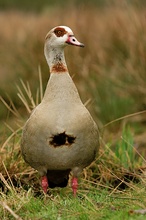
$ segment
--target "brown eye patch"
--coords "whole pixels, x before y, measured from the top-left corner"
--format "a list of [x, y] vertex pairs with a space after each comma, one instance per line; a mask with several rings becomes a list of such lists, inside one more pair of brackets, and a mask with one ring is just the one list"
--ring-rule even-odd
[[64, 28], [58, 27], [54, 30], [54, 32], [57, 37], [61, 37], [65, 35], [67, 32]]

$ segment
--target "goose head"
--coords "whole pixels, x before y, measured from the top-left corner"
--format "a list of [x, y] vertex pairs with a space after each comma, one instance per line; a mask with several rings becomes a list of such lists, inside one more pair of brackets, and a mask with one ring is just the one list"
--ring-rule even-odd
[[84, 47], [84, 44], [80, 43], [75, 37], [72, 31], [69, 27], [65, 26], [58, 26], [50, 30], [46, 36], [46, 43], [45, 41], [46, 46], [52, 47], [55, 48], [63, 47], [63, 48], [69, 44], [72, 45], [82, 47]]
[[49, 31], [49, 32], [46, 37], [44, 49], [44, 53], [48, 64], [50, 69], [50, 73], [59, 72], [68, 72], [67, 67], [65, 60], [64, 53], [64, 49], [68, 44], [71, 45], [82, 47], [84, 47], [84, 44], [80, 43], [75, 37], [72, 31], [69, 27], [65, 26], [58, 26]]

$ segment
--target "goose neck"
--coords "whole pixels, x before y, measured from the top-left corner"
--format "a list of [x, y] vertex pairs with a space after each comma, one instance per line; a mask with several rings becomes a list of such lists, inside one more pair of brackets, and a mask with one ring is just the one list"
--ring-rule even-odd
[[59, 48], [49, 47], [45, 47], [44, 52], [45, 52], [45, 56], [50, 69], [50, 73], [61, 73], [68, 72], [66, 63], [64, 53], [64, 48], [60, 47]]

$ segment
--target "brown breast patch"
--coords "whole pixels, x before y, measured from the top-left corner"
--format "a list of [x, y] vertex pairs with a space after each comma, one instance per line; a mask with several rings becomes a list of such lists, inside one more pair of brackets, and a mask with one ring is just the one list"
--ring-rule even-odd
[[67, 66], [62, 65], [64, 64], [59, 62], [54, 65], [53, 66], [51, 70], [51, 73], [55, 73], [53, 72], [58, 73], [67, 72], [68, 71], [66, 67]]

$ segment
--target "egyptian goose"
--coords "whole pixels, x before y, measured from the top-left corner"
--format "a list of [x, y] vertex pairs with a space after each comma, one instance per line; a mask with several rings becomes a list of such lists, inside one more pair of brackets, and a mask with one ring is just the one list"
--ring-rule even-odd
[[46, 194], [48, 186], [51, 188], [56, 187], [66, 187], [68, 183], [69, 174], [72, 173], [72, 184], [73, 194], [76, 195], [78, 184], [78, 177], [84, 168], [89, 165], [95, 159], [99, 146], [99, 135], [97, 126], [86, 108], [81, 101], [76, 87], [68, 72], [67, 66], [65, 61], [64, 52], [65, 46], [69, 44], [81, 47], [85, 46], [77, 40], [69, 27], [63, 26], [59, 26], [52, 29], [46, 36], [44, 51], [47, 62], [50, 68], [50, 76], [42, 102], [35, 108], [26, 123], [23, 130], [21, 145], [22, 154], [25, 161], [31, 166], [38, 171], [41, 176], [41, 184], [43, 190]]

